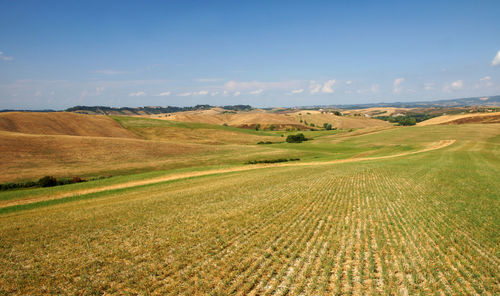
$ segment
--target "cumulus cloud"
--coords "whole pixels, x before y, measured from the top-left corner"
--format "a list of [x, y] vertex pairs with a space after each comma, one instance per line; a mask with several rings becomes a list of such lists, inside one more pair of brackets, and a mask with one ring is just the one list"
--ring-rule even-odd
[[94, 73], [108, 75], [113, 75], [124, 74], [127, 72], [121, 71], [110, 69], [101, 69], [103, 70], [98, 70], [94, 71]]
[[237, 91], [235, 92], [234, 92], [233, 96], [235, 96], [235, 97], [240, 95], [242, 93], [238, 91]]
[[211, 91], [210, 96], [215, 96], [219, 94], [219, 92], [217, 91], [213, 92], [212, 93]]
[[42, 95], [40, 94], [42, 94], [40, 90], [37, 90], [34, 95], [34, 96], [38, 97]]
[[296, 90], [292, 90], [291, 93], [292, 94], [299, 94], [303, 92], [305, 90], [303, 89], [294, 89]]
[[190, 96], [193, 94], [190, 92], [185, 92], [183, 93], [177, 94], [177, 96], [183, 97]]
[[311, 94], [313, 94], [318, 93], [321, 89], [321, 84], [318, 83], [314, 81], [310, 81], [309, 90]]
[[397, 78], [394, 80], [393, 87], [393, 93], [398, 94], [402, 91], [402, 87], [400, 85], [404, 82], [404, 78]]
[[435, 89], [434, 88], [434, 83], [425, 83], [424, 85], [424, 89], [428, 91], [431, 90]]
[[8, 56], [4, 55], [4, 54], [1, 50], [0, 53], [0, 59], [6, 61], [12, 61], [13, 59], [13, 57], [12, 56]]
[[351, 82], [353, 81], [349, 80], [344, 83], [347, 85], [349, 85], [353, 83]]
[[163, 97], [166, 96], [170, 96], [171, 94], [171, 92], [169, 91], [164, 91], [166, 92], [162, 92], [156, 95], [157, 96]]
[[475, 88], [488, 87], [492, 86], [494, 84], [491, 82], [491, 78], [490, 76], [486, 76], [479, 79], [480, 82], [475, 85]]
[[493, 59], [491, 63], [492, 66], [500, 66], [500, 50], [499, 50], [496, 55]]
[[137, 91], [139, 92], [130, 93], [129, 96], [133, 97], [144, 96], [147, 94], [143, 91]]
[[257, 90], [251, 91], [250, 94], [255, 95], [257, 95], [263, 92], [263, 89], [259, 89]]
[[372, 84], [371, 88], [370, 89], [372, 93], [377, 93], [379, 90], [380, 86], [377, 84]]
[[202, 90], [201, 91], [195, 92], [193, 92], [193, 95], [207, 95], [208, 93], [208, 91]]
[[327, 80], [329, 81], [325, 82], [321, 90], [322, 90], [323, 93], [333, 93], [335, 90], [334, 91], [333, 86], [336, 82], [336, 80]]
[[458, 80], [451, 83], [451, 88], [455, 90], [457, 90], [463, 88], [463, 82], [462, 80]]

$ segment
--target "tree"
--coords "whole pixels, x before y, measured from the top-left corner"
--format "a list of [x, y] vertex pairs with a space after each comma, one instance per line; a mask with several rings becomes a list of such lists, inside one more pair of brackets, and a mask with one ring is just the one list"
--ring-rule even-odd
[[307, 138], [303, 135], [305, 134], [300, 133], [299, 134], [293, 135], [288, 135], [286, 141], [286, 142], [291, 143], [300, 143], [304, 141], [307, 141]]
[[273, 131], [274, 131], [275, 127], [274, 123], [273, 125], [272, 123], [269, 127], [270, 130]]
[[46, 176], [42, 178], [38, 180], [38, 182], [41, 187], [49, 187], [56, 186], [57, 184], [57, 180], [55, 177], [51, 176]]
[[326, 130], [332, 130], [332, 124], [328, 123], [324, 123], [324, 125], [323, 125]]
[[255, 129], [257, 131], [260, 129], [261, 125], [260, 124], [256, 124]]
[[416, 119], [411, 117], [406, 117], [398, 119], [398, 124], [402, 126], [409, 126], [416, 125]]

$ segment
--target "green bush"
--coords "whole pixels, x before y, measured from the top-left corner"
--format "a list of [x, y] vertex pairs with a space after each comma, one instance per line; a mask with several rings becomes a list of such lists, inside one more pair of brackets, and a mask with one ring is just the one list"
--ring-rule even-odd
[[57, 179], [55, 177], [51, 176], [46, 176], [44, 177], [39, 179], [38, 184], [42, 187], [50, 187], [58, 185]]
[[291, 143], [300, 143], [304, 141], [307, 141], [307, 138], [303, 135], [305, 134], [300, 133], [299, 134], [293, 135], [288, 135], [286, 139], [286, 142]]

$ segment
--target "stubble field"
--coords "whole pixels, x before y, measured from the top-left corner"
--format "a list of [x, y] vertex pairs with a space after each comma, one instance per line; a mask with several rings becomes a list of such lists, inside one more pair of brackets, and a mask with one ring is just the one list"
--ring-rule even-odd
[[[6, 294], [60, 294], [281, 295], [495, 295], [500, 294], [500, 190], [498, 184], [500, 173], [500, 125], [486, 125], [440, 126], [395, 129], [349, 137], [328, 136], [300, 146], [280, 146], [279, 150], [318, 154], [317, 162], [344, 157], [363, 160], [341, 163], [273, 167], [174, 180], [89, 194], [66, 202], [0, 214], [0, 292]], [[364, 158], [421, 149], [430, 143], [453, 139], [457, 141], [445, 147], [420, 153], [370, 160]], [[342, 153], [349, 147], [362, 147], [351, 153]]]

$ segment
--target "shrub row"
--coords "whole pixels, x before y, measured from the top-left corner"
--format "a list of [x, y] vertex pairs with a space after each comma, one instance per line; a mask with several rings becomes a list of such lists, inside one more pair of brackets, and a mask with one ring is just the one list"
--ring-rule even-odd
[[59, 180], [52, 176], [46, 176], [41, 178], [37, 181], [29, 181], [13, 183], [8, 183], [0, 184], [0, 190], [5, 190], [25, 188], [40, 187], [51, 187], [61, 185], [71, 184], [75, 183], [86, 182], [86, 180], [79, 178], [81, 177], [65, 178], [59, 179]]
[[245, 164], [251, 164], [268, 163], [276, 163], [292, 161], [298, 161], [301, 159], [299, 158], [291, 158], [289, 159], [282, 159], [264, 160], [255, 160], [246, 162]]

